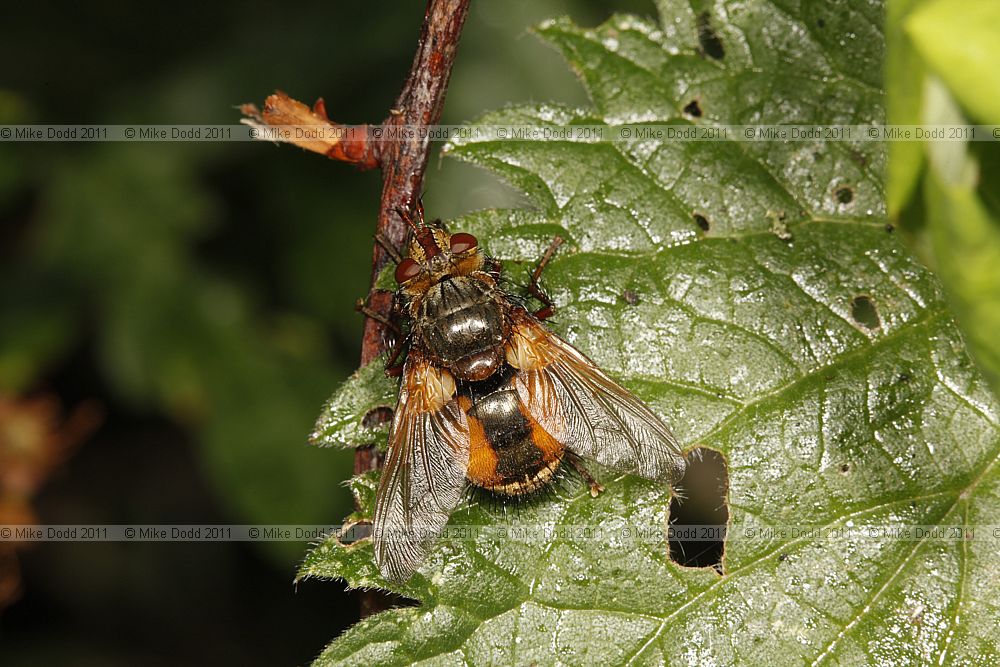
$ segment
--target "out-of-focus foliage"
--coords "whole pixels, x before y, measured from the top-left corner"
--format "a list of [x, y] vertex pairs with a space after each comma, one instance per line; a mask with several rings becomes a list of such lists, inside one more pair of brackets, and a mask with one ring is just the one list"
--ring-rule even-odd
[[[217, 257], [237, 250], [212, 245], [240, 244], [239, 220], [228, 220], [203, 180], [213, 158], [177, 144], [152, 147], [135, 144], [96, 147], [54, 159], [37, 147], [22, 158], [34, 169], [36, 195], [42, 202], [25, 240], [26, 251], [5, 265], [2, 383], [7, 392], [25, 391], [46, 366], [79, 345], [89, 346], [108, 382], [122, 399], [142, 410], [161, 410], [202, 433], [202, 459], [221, 490], [221, 498], [245, 521], [281, 523], [321, 523], [350, 502], [338, 481], [351, 468], [348, 456], [321, 462], [303, 442], [317, 398], [346, 368], [330, 355], [330, 335], [351, 341], [356, 322], [303, 305], [309, 295], [285, 275], [273, 283], [241, 261], [228, 266]], [[313, 217], [295, 205], [275, 201], [277, 228], [271, 235], [292, 237], [275, 245], [285, 256], [270, 259], [293, 266], [312, 259], [300, 256], [312, 243], [295, 244], [295, 232], [314, 238], [321, 231], [295, 222]], [[346, 288], [329, 297], [346, 308], [350, 290], [363, 291], [364, 261], [327, 262], [342, 274], [331, 273], [323, 280]], [[365, 237], [360, 223], [345, 219], [339, 222], [343, 235]]]
[[[940, 141], [891, 143], [887, 198], [890, 216], [897, 220], [923, 258], [941, 277], [971, 350], [997, 393], [1000, 386], [1000, 149], [1000, 139], [990, 142]], [[889, 40], [887, 85], [889, 122], [900, 124], [1000, 124], [1000, 4], [992, 0], [891, 0], [889, 7]]]

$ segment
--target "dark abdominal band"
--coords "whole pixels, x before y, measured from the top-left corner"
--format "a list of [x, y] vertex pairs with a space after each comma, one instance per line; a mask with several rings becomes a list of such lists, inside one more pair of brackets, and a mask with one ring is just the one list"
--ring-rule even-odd
[[522, 495], [535, 490], [550, 480], [559, 464], [559, 459], [546, 461], [545, 453], [536, 444], [532, 437], [531, 424], [521, 410], [519, 398], [512, 381], [514, 369], [505, 365], [488, 380], [465, 384], [463, 389], [471, 399], [472, 405], [468, 412], [470, 416], [480, 421], [490, 446], [497, 455], [495, 477], [492, 484], [485, 487], [498, 493], [509, 495]]

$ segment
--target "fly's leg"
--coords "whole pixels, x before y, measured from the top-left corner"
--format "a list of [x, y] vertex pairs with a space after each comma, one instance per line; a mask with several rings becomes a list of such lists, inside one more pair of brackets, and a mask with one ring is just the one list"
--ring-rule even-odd
[[399, 338], [403, 337], [403, 332], [398, 323], [393, 321], [384, 315], [370, 308], [365, 299], [358, 299], [355, 305], [355, 310], [380, 323], [395, 334]]
[[399, 358], [401, 355], [404, 347], [402, 343], [399, 342], [392, 347], [392, 352], [385, 364], [384, 372], [387, 377], [399, 377], [402, 375], [404, 364], [399, 362]]
[[385, 364], [385, 374], [390, 377], [398, 377], [402, 374], [403, 364], [398, 362], [405, 348], [405, 333], [400, 324], [400, 319], [402, 308], [398, 295], [394, 295], [390, 307], [390, 316], [388, 317], [373, 309], [362, 299], [358, 299], [355, 306], [356, 310], [382, 324], [387, 329], [383, 334], [383, 346], [390, 350], [390, 355]]
[[606, 489], [601, 484], [597, 482], [589, 472], [583, 465], [579, 457], [573, 454], [568, 452], [566, 458], [574, 468], [584, 479], [588, 484], [590, 488], [590, 495], [595, 498]]
[[399, 249], [380, 232], [377, 232], [374, 237], [375, 241], [382, 247], [389, 256], [393, 262], [397, 265], [404, 259]]
[[[359, 299], [356, 303], [356, 310], [379, 322], [395, 335], [393, 343], [386, 346], [392, 348], [392, 353], [385, 365], [385, 374], [390, 377], [399, 377], [402, 373], [403, 365], [397, 363], [403, 349], [402, 341], [404, 334], [397, 321], [400, 310], [397, 298], [394, 295], [391, 307], [391, 315], [393, 319], [388, 318], [369, 307], [365, 300]], [[373, 236], [377, 244], [383, 248], [393, 262], [398, 265], [403, 261], [404, 257], [398, 248], [379, 231]], [[403, 215], [401, 209], [399, 215]]]
[[498, 259], [487, 256], [485, 264], [485, 271], [495, 280], [499, 280], [502, 273], [502, 262]]
[[534, 316], [542, 320], [549, 318], [554, 314], [554, 305], [551, 299], [539, 286], [539, 280], [544, 269], [559, 247], [564, 241], [561, 237], [556, 236], [544, 254], [542, 258], [532, 274], [528, 289], [529, 293], [542, 303], [543, 307], [534, 313]]

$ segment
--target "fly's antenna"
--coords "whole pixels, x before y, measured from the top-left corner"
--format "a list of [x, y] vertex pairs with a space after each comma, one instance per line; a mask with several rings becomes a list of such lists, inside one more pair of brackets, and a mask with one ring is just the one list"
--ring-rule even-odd
[[[418, 227], [415, 222], [412, 215], [407, 211], [401, 207], [397, 206], [394, 210], [399, 216], [413, 231], [415, 234], [418, 230]], [[421, 217], [421, 223], [422, 221], [422, 215]]]
[[422, 194], [417, 196], [416, 203], [414, 207], [417, 217], [421, 225], [426, 225], [425, 221], [424, 208], [422, 198], [426, 191]]
[[413, 210], [404, 210], [404, 208], [399, 206], [395, 207], [395, 210], [403, 221], [406, 222], [415, 233], [422, 227], [426, 226], [425, 222], [424, 209], [422, 201], [422, 195], [418, 195], [415, 202], [411, 198], [409, 208]]
[[416, 200], [410, 199], [410, 206], [413, 211], [406, 211], [399, 207], [395, 209], [400, 216], [410, 227], [413, 233], [413, 237], [420, 245], [424, 251], [427, 260], [441, 253], [435, 239], [434, 229], [426, 224], [424, 217], [424, 210], [421, 197], [417, 195]]

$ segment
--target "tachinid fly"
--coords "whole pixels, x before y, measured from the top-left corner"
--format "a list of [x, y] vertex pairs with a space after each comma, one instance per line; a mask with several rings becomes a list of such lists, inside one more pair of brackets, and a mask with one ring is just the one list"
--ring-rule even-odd
[[499, 286], [501, 264], [485, 255], [474, 236], [466, 233], [450, 234], [439, 221], [426, 223], [419, 203], [414, 216], [400, 212], [412, 229], [407, 255], [398, 258], [396, 310], [408, 324], [409, 344], [389, 440], [388, 455], [377, 495], [373, 531], [376, 563], [387, 580], [406, 581], [421, 562], [469, 484], [504, 496], [522, 496], [546, 485], [561, 466], [582, 456], [619, 471], [673, 484], [683, 476], [686, 465], [677, 442], [665, 424], [644, 403], [611, 379], [583, 354], [547, 329], [541, 321], [553, 313], [551, 304], [536, 284], [538, 277], [555, 244], [535, 272], [529, 291], [547, 305], [533, 314]]

